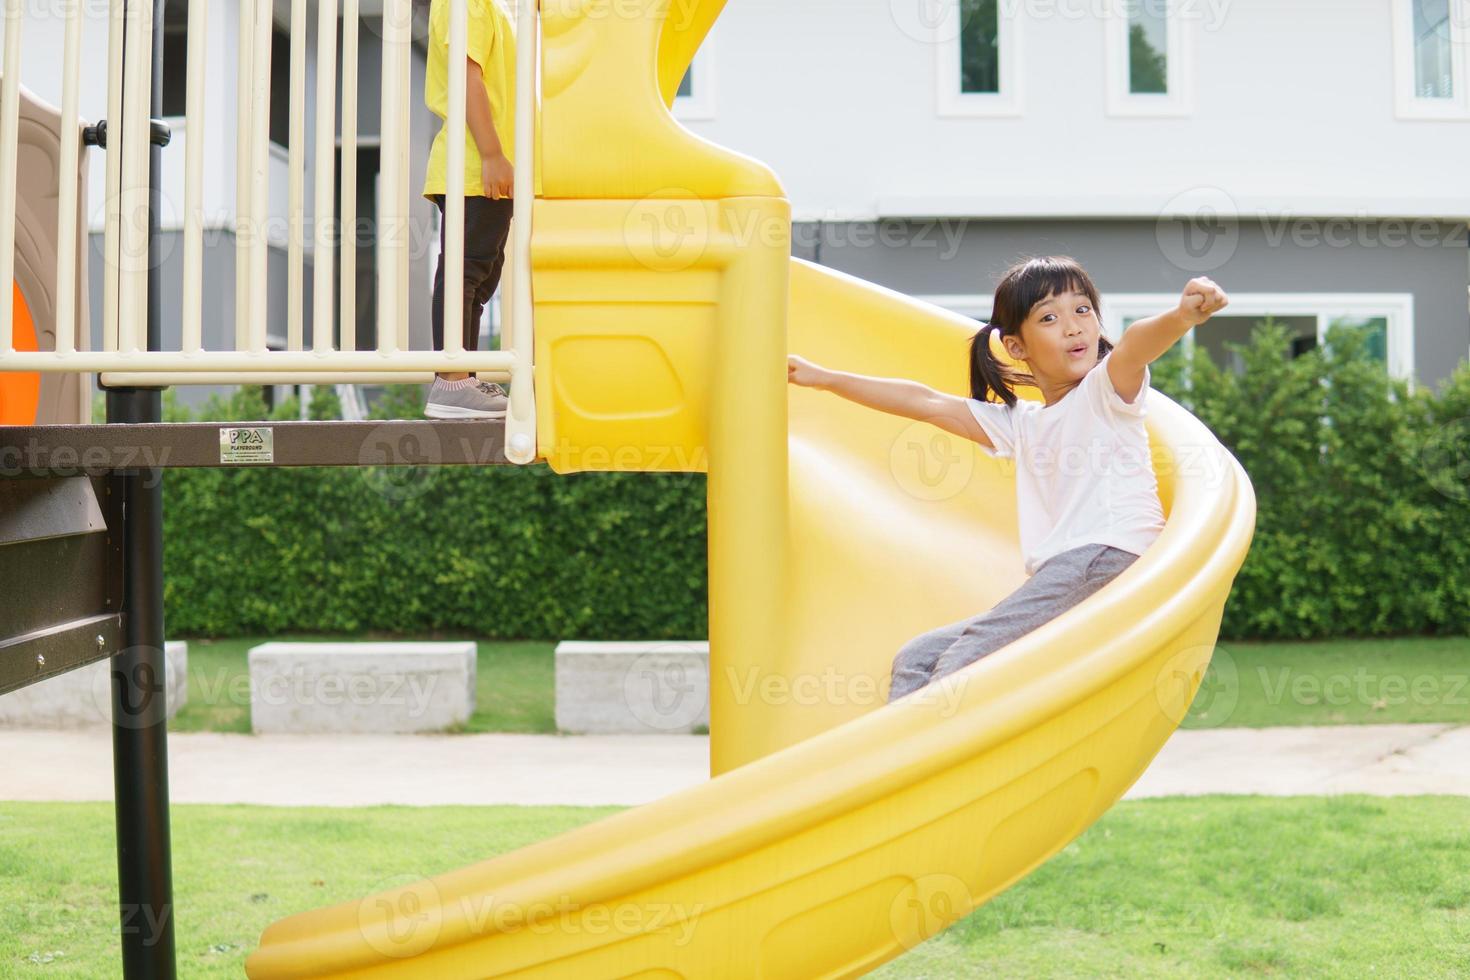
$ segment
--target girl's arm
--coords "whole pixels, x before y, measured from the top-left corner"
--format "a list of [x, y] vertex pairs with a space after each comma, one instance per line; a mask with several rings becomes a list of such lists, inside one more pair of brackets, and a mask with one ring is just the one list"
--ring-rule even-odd
[[993, 443], [973, 416], [965, 399], [938, 391], [921, 383], [904, 379], [874, 377], [827, 369], [796, 355], [788, 355], [788, 380], [793, 384], [830, 391], [856, 403], [890, 414], [931, 423], [946, 431], [993, 449]]
[[466, 124], [474, 139], [481, 158], [483, 191], [487, 198], [510, 198], [513, 193], [513, 170], [510, 161], [505, 157], [502, 144], [495, 127], [489, 99], [482, 80], [481, 67], [471, 58], [467, 58], [466, 87]]
[[1107, 357], [1109, 376], [1117, 393], [1127, 402], [1132, 403], [1142, 389], [1145, 368], [1168, 350], [1193, 327], [1204, 322], [1229, 303], [1225, 292], [1208, 277], [1196, 277], [1188, 282], [1176, 308], [1155, 316], [1138, 320], [1130, 325], [1114, 349]]

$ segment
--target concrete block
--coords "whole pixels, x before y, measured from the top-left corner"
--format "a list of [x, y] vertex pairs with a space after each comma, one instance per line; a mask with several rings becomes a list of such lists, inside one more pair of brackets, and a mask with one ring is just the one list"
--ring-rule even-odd
[[560, 731], [581, 734], [688, 734], [698, 729], [709, 730], [709, 649], [707, 641], [628, 641], [612, 642], [562, 641], [555, 649], [556, 723]]
[[[111, 659], [96, 662], [0, 696], [0, 729], [75, 729], [107, 727], [112, 724]], [[168, 718], [172, 718], [187, 701], [187, 641], [165, 641], [165, 705]]]
[[257, 733], [403, 733], [436, 732], [468, 721], [475, 707], [476, 647], [473, 641], [445, 642], [269, 642], [249, 650], [252, 730]]

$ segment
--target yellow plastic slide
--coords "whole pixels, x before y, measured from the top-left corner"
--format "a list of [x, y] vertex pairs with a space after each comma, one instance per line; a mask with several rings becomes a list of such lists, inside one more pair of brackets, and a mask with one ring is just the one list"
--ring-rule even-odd
[[540, 163], [544, 195], [535, 205], [532, 247], [539, 454], [556, 470], [698, 470], [708, 472], [712, 779], [705, 784], [494, 859], [343, 905], [292, 916], [269, 927], [246, 965], [251, 978], [319, 977], [754, 978], [854, 977], [907, 951], [1024, 876], [1088, 827], [1138, 778], [1186, 712], [1209, 662], [1226, 598], [1253, 534], [1254, 495], [1242, 469], [1198, 420], [1154, 391], [1148, 421], [1167, 525], [1149, 552], [1109, 585], [1031, 635], [894, 705], [884, 704], [891, 657], [910, 636], [986, 608], [1022, 582], [1011, 465], [940, 431], [785, 383], [787, 350], [845, 370], [914, 378], [960, 393], [972, 321], [789, 256], [789, 208], [776, 178], [761, 164], [688, 135], [666, 111], [674, 86], [722, 4], [640, 0], [600, 17], [597, 4], [548, 4], [544, 24]]

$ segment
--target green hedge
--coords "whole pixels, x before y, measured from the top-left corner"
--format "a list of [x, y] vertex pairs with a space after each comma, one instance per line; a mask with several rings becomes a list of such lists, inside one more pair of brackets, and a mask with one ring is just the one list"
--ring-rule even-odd
[[[705, 479], [699, 474], [581, 474], [559, 477], [540, 466], [296, 468], [172, 471], [165, 478], [165, 604], [169, 635], [244, 635], [287, 631], [427, 633], [465, 632], [488, 638], [685, 638], [706, 636]], [[297, 418], [294, 399], [268, 413], [254, 388], [227, 404], [213, 402], [198, 417], [213, 419]], [[419, 418], [419, 388], [407, 386], [377, 404], [375, 417]], [[313, 416], [331, 417], [335, 408], [330, 397], [311, 406]], [[188, 415], [172, 405], [168, 415], [179, 419]]]
[[1270, 321], [1258, 324], [1249, 345], [1227, 345], [1244, 357], [1245, 372], [1241, 376], [1218, 368], [1201, 348], [1188, 364], [1178, 347], [1155, 365], [1153, 384], [1191, 409], [1239, 459], [1252, 480], [1259, 506], [1254, 541], [1225, 610], [1222, 637], [1291, 639], [1413, 633], [1464, 633], [1470, 630], [1470, 366], [1463, 362], [1439, 389], [1409, 392], [1406, 383], [1387, 379], [1382, 363], [1368, 355], [1366, 337], [1354, 329], [1333, 327], [1323, 347], [1290, 359], [1288, 331]]
[[[194, 470], [169, 472], [165, 484], [165, 602], [170, 635], [241, 635], [290, 631], [406, 633], [465, 632], [489, 638], [685, 638], [706, 636], [705, 481], [695, 474], [586, 474], [558, 477], [540, 465], [529, 467]], [[1388, 381], [1355, 331], [1334, 329], [1325, 348], [1289, 359], [1287, 331], [1268, 321], [1241, 350], [1247, 369], [1242, 377], [1218, 369], [1201, 350], [1190, 365], [1178, 348], [1154, 366], [1153, 385], [1189, 406], [1243, 462], [1257, 491], [1258, 517], [1255, 540], [1227, 606], [1221, 635], [1229, 639], [1470, 632], [1470, 368], [1465, 364], [1435, 393]], [[299, 417], [294, 399], [269, 413], [254, 388], [191, 415], [170, 402], [167, 417], [226, 420]], [[381, 418], [417, 418], [422, 388], [392, 389], [373, 411]], [[330, 389], [318, 389], [311, 416], [337, 417]]]

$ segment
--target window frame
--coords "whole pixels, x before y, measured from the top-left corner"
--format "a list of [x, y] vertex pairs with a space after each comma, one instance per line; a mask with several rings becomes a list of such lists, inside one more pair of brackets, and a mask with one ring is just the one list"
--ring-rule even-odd
[[691, 62], [689, 72], [693, 94], [689, 96], [676, 95], [673, 101], [672, 114], [680, 121], [712, 120], [716, 117], [715, 78], [715, 60], [712, 48], [712, 38], [706, 38]]
[[1193, 115], [1193, 87], [1194, 17], [1185, 16], [1180, 0], [1140, 0], [1140, 2], [1166, 2], [1166, 52], [1167, 66], [1165, 94], [1134, 93], [1129, 90], [1129, 37], [1128, 0], [1115, 0], [1105, 6], [1105, 69], [1106, 115], [1110, 117], [1179, 117]]
[[[1325, 343], [1328, 322], [1335, 317], [1381, 317], [1387, 321], [1387, 369], [1390, 376], [1407, 382], [1411, 392], [1414, 388], [1414, 297], [1412, 293], [1231, 293], [1230, 303], [1223, 316], [1316, 316], [1318, 345]], [[1100, 301], [1106, 314], [1102, 335], [1115, 345], [1121, 337], [1120, 325], [1125, 317], [1149, 317], [1171, 308], [1179, 302], [1179, 293], [1100, 293]], [[923, 294], [914, 298], [981, 321], [988, 321], [994, 297], [987, 294]], [[1189, 330], [1180, 341], [1185, 356], [1193, 354], [1195, 329]]]
[[[1387, 321], [1387, 371], [1390, 377], [1406, 381], [1412, 391], [1414, 386], [1414, 297], [1411, 293], [1231, 293], [1229, 305], [1222, 316], [1314, 316], [1316, 320], [1316, 338], [1319, 345], [1325, 344], [1327, 327], [1332, 319], [1340, 317], [1368, 318], [1379, 317]], [[1100, 297], [1111, 324], [1105, 333], [1116, 344], [1117, 325], [1127, 316], [1141, 317], [1154, 315], [1177, 304], [1178, 294], [1150, 293], [1104, 293]], [[1196, 327], [1181, 338], [1185, 355], [1193, 354]]]
[[1455, 94], [1451, 99], [1437, 99], [1418, 96], [1414, 90], [1414, 74], [1415, 68], [1412, 5], [1416, 0], [1394, 0], [1391, 13], [1394, 54], [1394, 98], [1396, 118], [1408, 121], [1461, 120], [1470, 119], [1470, 45], [1470, 0], [1448, 0], [1449, 10], [1452, 84]]
[[[1024, 5], [998, 3], [999, 91], [995, 93], [968, 93], [962, 91], [960, 0], [939, 0], [943, 5], [943, 18], [937, 27], [935, 48], [936, 110], [938, 116], [945, 118], [978, 118], [1019, 117], [1023, 111], [1020, 56]], [[1005, 17], [1008, 8], [1015, 12], [1013, 17]]]

